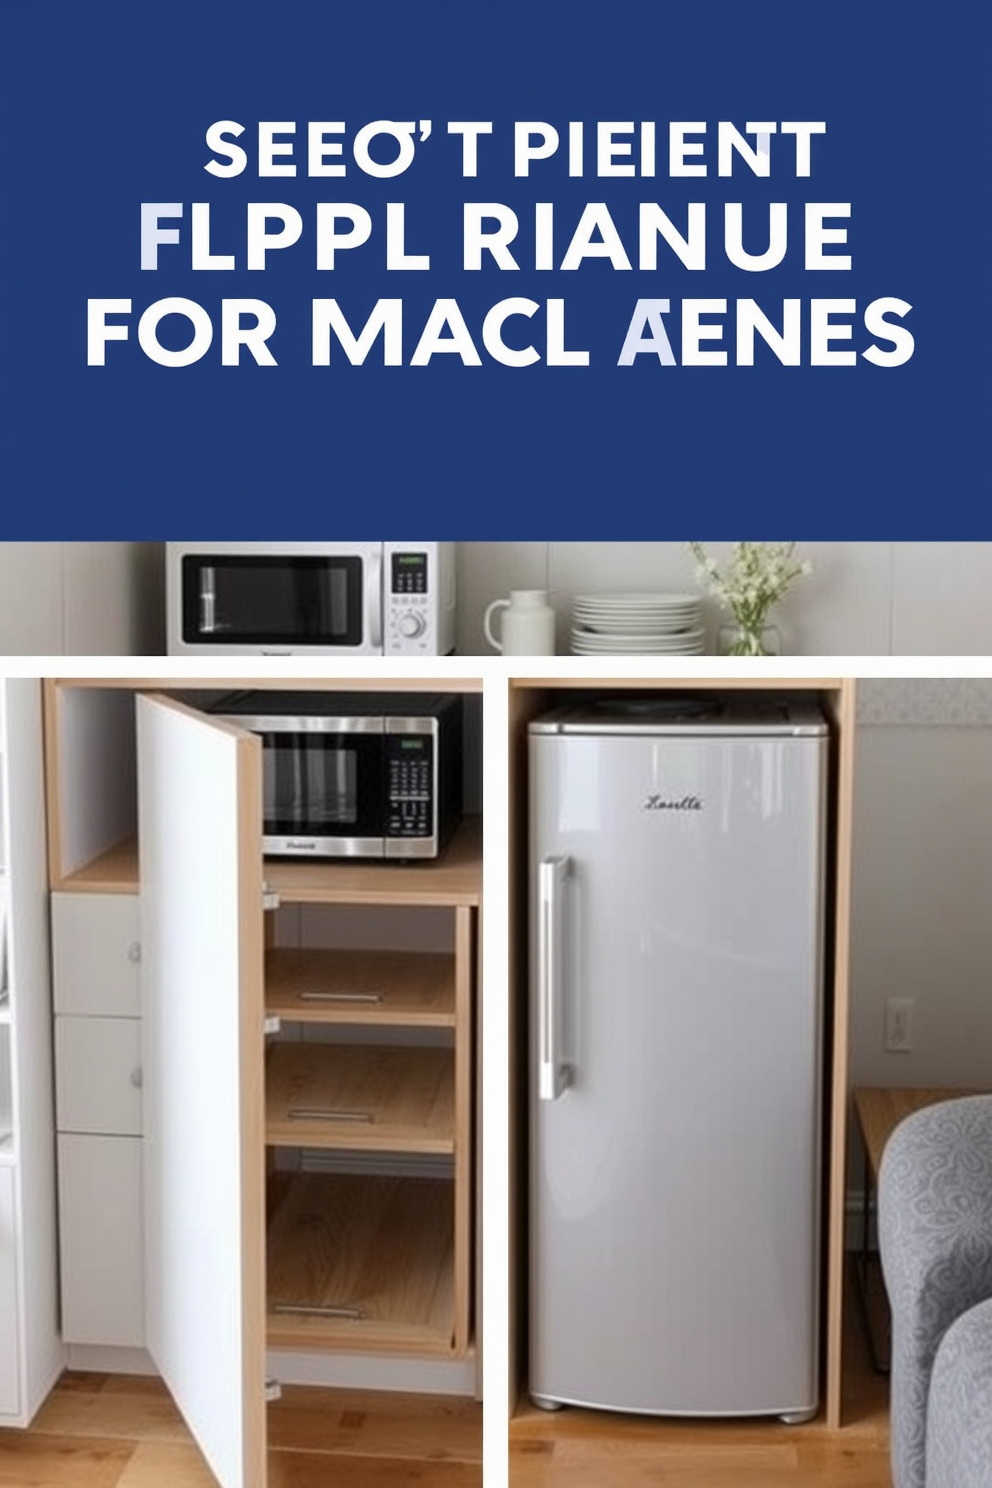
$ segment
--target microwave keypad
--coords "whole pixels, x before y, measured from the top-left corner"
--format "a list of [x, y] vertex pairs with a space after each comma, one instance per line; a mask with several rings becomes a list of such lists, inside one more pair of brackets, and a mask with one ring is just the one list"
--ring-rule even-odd
[[391, 756], [389, 763], [389, 814], [387, 831], [390, 837], [423, 837], [432, 835], [431, 764], [429, 757], [400, 755]]
[[391, 592], [395, 595], [427, 594], [428, 585], [427, 557], [425, 553], [406, 552], [392, 554], [391, 573]]

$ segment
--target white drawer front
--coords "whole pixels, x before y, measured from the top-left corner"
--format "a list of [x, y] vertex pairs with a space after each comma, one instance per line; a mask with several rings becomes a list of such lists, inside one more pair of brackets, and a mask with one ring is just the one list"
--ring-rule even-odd
[[58, 1146], [63, 1338], [69, 1343], [144, 1347], [144, 1320], [142, 1144], [139, 1138], [69, 1135], [59, 1135]]
[[139, 906], [138, 895], [118, 894], [55, 893], [52, 897], [52, 926], [54, 1005], [57, 1013], [136, 1017], [140, 1014], [139, 974], [140, 970]]
[[56, 1094], [57, 1126], [60, 1131], [97, 1134], [140, 1135], [142, 1131], [140, 1021], [134, 1018], [72, 1017], [61, 1016], [56, 1019]]
[[0, 1415], [16, 1415], [20, 1408], [19, 1383], [19, 1352], [18, 1343], [20, 1332], [17, 1301], [18, 1292], [14, 1181], [13, 1168], [0, 1166], [0, 1321]]

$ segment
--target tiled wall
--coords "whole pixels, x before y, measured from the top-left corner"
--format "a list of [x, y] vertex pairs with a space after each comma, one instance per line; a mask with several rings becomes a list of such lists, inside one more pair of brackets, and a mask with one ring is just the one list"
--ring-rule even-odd
[[863, 727], [934, 728], [992, 728], [992, 677], [930, 678], [865, 678], [858, 684], [857, 701], [858, 724]]
[[[787, 655], [992, 655], [992, 543], [896, 543], [808, 543], [800, 551], [814, 563], [814, 574], [798, 583], [775, 617]], [[559, 615], [558, 650], [567, 654], [571, 599], [578, 593], [615, 589], [660, 589], [679, 592], [695, 590], [694, 564], [683, 543], [501, 543], [459, 544], [459, 651], [463, 654], [492, 654], [482, 632], [482, 617], [487, 603], [514, 588], [548, 588]], [[712, 635], [720, 613], [708, 602], [707, 615]], [[726, 554], [729, 544], [707, 544], [716, 557]]]

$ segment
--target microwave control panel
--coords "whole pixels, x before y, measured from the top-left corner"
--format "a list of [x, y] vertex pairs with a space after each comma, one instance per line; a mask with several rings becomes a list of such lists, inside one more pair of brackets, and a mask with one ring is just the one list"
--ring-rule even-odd
[[428, 553], [422, 549], [412, 549], [392, 551], [388, 556], [388, 571], [386, 580], [385, 615], [387, 650], [392, 653], [403, 652], [422, 652], [430, 655], [435, 639], [432, 633], [432, 601]]
[[416, 838], [433, 836], [434, 830], [433, 789], [433, 740], [428, 734], [386, 735], [387, 751], [388, 800], [386, 834], [392, 838]]

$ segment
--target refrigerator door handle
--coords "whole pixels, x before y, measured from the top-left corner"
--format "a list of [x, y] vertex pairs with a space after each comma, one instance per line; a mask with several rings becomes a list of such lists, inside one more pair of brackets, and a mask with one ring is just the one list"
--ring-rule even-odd
[[570, 1083], [570, 1069], [561, 1062], [559, 1047], [563, 965], [563, 904], [565, 884], [570, 874], [570, 860], [563, 856], [552, 856], [540, 862], [538, 879], [539, 903], [538, 954], [538, 1095], [540, 1100], [552, 1101], [558, 1099]]

